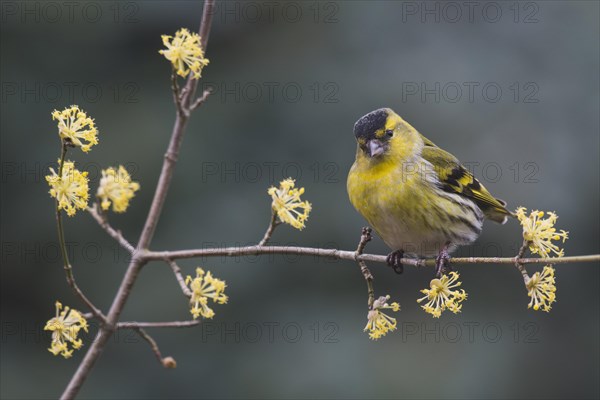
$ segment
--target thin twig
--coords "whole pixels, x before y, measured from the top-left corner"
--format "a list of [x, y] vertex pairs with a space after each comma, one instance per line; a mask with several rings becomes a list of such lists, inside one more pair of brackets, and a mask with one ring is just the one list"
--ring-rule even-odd
[[361, 233], [361, 237], [359, 243], [355, 252], [356, 256], [362, 255], [366, 246], [367, 243], [372, 240], [372, 229], [368, 227], [363, 227]]
[[189, 111], [185, 109], [182, 103], [182, 95], [180, 92], [178, 84], [177, 75], [173, 69], [171, 76], [171, 86], [173, 93], [173, 99], [176, 106], [176, 110], [181, 117], [189, 117]]
[[[118, 320], [140, 271], [147, 261], [144, 254], [152, 239], [159, 219], [174, 172], [174, 168], [185, 131], [188, 119], [187, 117], [177, 113], [171, 136], [170, 142], [166, 153], [153, 200], [135, 251], [108, 313], [105, 324], [101, 326], [95, 338], [63, 393], [60, 399], [74, 399], [98, 359], [103, 352], [110, 338], [116, 329]], [[200, 29], [202, 40], [203, 48], [206, 49], [208, 34], [214, 14], [214, 0], [206, 0], [204, 4]], [[198, 81], [189, 78], [185, 88], [186, 94], [182, 101], [184, 105], [189, 104], [189, 99], [193, 97]]]
[[[359, 260], [387, 264], [386, 256], [370, 254], [365, 254], [355, 257], [355, 251], [319, 248], [287, 246], [246, 246], [244, 247], [234, 247], [199, 249], [190, 249], [174, 251], [148, 251], [141, 255], [145, 260], [181, 259], [222, 256], [249, 256], [271, 254], [289, 254], [305, 256], [312, 256], [353, 261]], [[600, 254], [593, 255], [575, 256], [556, 258], [549, 257], [543, 258], [523, 258], [518, 261], [522, 264], [554, 264], [565, 263], [596, 262], [600, 261]], [[457, 257], [452, 259], [453, 264], [515, 264], [515, 257]], [[404, 258], [399, 261], [403, 264], [418, 267], [435, 266], [435, 259], [420, 259]]]
[[138, 335], [148, 342], [154, 354], [158, 360], [161, 365], [166, 368], [175, 368], [176, 364], [175, 360], [171, 357], [167, 357], [163, 358], [157, 343], [145, 330], [138, 326], [136, 327], [131, 327]]
[[132, 329], [141, 337], [148, 342], [154, 354], [163, 367], [168, 368], [176, 368], [176, 361], [171, 357], [165, 357], [163, 358], [157, 343], [146, 331], [139, 327], [133, 327]]
[[124, 248], [130, 253], [133, 253], [135, 250], [134, 246], [125, 239], [121, 232], [113, 228], [108, 222], [104, 215], [101, 214], [98, 210], [98, 203], [93, 203], [92, 207], [88, 207], [87, 210], [89, 213], [106, 232], [114, 239]]
[[[203, 13], [198, 33], [199, 33], [201, 44], [204, 54], [206, 54], [209, 36], [212, 24], [213, 16], [215, 12], [214, 8], [215, 4], [215, 0], [206, 0], [204, 4]], [[182, 92], [182, 101], [184, 105], [190, 105], [195, 95], [198, 81], [189, 76], [186, 84]]]
[[193, 295], [187, 286], [184, 279], [180, 268], [176, 262], [172, 260], [168, 259], [165, 259], [165, 262], [169, 264], [177, 280], [184, 295], [189, 298]]
[[190, 105], [189, 110], [190, 112], [195, 110], [205, 102], [210, 94], [212, 93], [212, 88], [208, 88], [204, 90], [202, 95], [198, 98]]
[[282, 223], [277, 220], [277, 215], [275, 211], [273, 209], [272, 212], [270, 222], [268, 227], [261, 241], [259, 242], [258, 246], [265, 246], [266, 244], [270, 239], [276, 227]]
[[161, 365], [163, 359], [159, 348], [155, 340], [141, 328], [139, 327], [133, 327], [132, 329], [140, 336], [145, 340], [147, 341], [156, 357]]
[[517, 255], [514, 259], [514, 262], [516, 267], [521, 273], [523, 277], [526, 286], [529, 280], [529, 276], [526, 269], [523, 264], [523, 257], [530, 243], [526, 240], [524, 240], [520, 249]]
[[357, 248], [355, 254], [355, 259], [359, 266], [365, 280], [367, 284], [368, 294], [368, 306], [370, 310], [373, 305], [375, 298], [373, 283], [374, 278], [372, 274], [364, 261], [357, 258], [363, 253], [365, 247], [368, 242], [372, 240], [371, 232], [372, 233], [371, 228], [367, 227], [363, 227], [360, 240]]
[[200, 324], [201, 320], [189, 320], [187, 321], [180, 321], [158, 322], [137, 322], [133, 321], [123, 322], [119, 322], [117, 325], [117, 329], [125, 329], [148, 328], [179, 328], [192, 327]]
[[[78, 286], [75, 280], [74, 276], [71, 270], [71, 274], [67, 276], [67, 281], [70, 286], [83, 303], [89, 308], [93, 316], [98, 319], [102, 323], [106, 323], [107, 319], [100, 309], [93, 304], [84, 294]], [[65, 272], [67, 269], [65, 267]]]
[[[94, 316], [100, 320], [103, 324], [106, 322], [106, 318], [99, 308], [96, 307], [84, 294], [78, 286], [75, 279], [72, 266], [69, 259], [66, 244], [61, 210], [57, 198], [56, 203], [56, 215], [59, 244], [63, 261], [63, 266], [65, 273], [67, 282], [77, 296], [90, 310]], [[59, 163], [59, 170], [58, 175], [62, 177], [64, 165], [68, 148], [67, 144], [63, 142], [61, 145], [61, 155]]]
[[214, 12], [215, 0], [207, 0], [204, 5], [202, 17], [199, 30], [199, 35], [201, 38], [201, 46], [205, 54], [208, 44], [209, 34], [210, 34]]

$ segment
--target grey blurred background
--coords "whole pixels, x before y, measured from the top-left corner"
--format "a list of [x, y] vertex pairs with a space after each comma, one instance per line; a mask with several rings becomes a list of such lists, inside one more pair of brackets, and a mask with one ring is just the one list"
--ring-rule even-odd
[[[599, 253], [599, 3], [594, 1], [480, 2], [466, 3], [369, 1], [227, 2], [218, 2], [207, 53], [211, 63], [204, 71], [201, 85], [215, 87], [215, 93], [192, 118], [152, 249], [174, 249], [250, 244], [260, 239], [269, 219], [268, 187], [289, 175], [295, 178], [315, 207], [303, 232], [282, 225], [276, 232], [273, 243], [354, 249], [364, 222], [348, 202], [344, 182], [356, 150], [351, 127], [360, 116], [382, 106], [392, 107], [426, 136], [464, 161], [494, 194], [516, 206], [557, 211], [560, 227], [570, 232], [566, 255]], [[550, 314], [527, 310], [528, 300], [519, 272], [511, 266], [467, 265], [458, 268], [469, 296], [462, 313], [433, 320], [415, 302], [432, 277], [432, 271], [407, 268], [401, 277], [383, 265], [372, 265], [377, 295], [389, 294], [403, 306], [397, 316], [399, 330], [374, 343], [361, 331], [366, 321], [366, 289], [357, 265], [347, 262], [276, 256], [182, 261], [187, 275], [199, 264], [228, 282], [229, 305], [215, 306], [216, 318], [198, 328], [151, 330], [163, 353], [177, 359], [177, 370], [163, 370], [146, 344], [125, 330], [113, 339], [80, 393], [80, 398], [597, 398], [599, 394], [599, 264], [557, 265], [558, 300]], [[99, 169], [122, 163], [142, 186], [128, 213], [109, 218], [132, 241], [136, 240], [148, 209], [174, 118], [169, 82], [170, 66], [159, 54], [161, 34], [172, 34], [182, 26], [196, 31], [203, 3], [189, 1], [1, 2], [1, 156], [2, 160], [1, 393], [2, 398], [56, 398], [62, 391], [97, 330], [85, 335], [86, 345], [69, 360], [53, 357], [47, 350], [50, 339], [43, 326], [54, 314], [54, 301], [81, 307], [66, 285], [57, 248], [53, 204], [43, 177], [58, 155], [59, 141], [49, 112], [77, 103], [96, 119], [101, 141], [87, 156], [75, 150], [70, 156], [90, 172], [92, 192], [97, 186]], [[127, 258], [87, 214], [82, 213], [66, 221], [66, 233], [78, 283], [98, 306], [107, 310], [127, 266]], [[188, 307], [169, 268], [160, 262], [146, 266], [122, 317], [127, 320], [180, 320], [189, 318]], [[489, 223], [476, 245], [459, 250], [458, 255], [514, 256], [520, 233], [517, 222], [501, 226]], [[389, 251], [377, 237], [366, 249], [383, 255]]]

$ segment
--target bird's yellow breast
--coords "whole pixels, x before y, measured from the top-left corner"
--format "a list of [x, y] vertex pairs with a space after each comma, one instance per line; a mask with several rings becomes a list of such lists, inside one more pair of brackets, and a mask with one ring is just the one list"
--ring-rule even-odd
[[377, 230], [380, 221], [395, 219], [413, 219], [412, 210], [427, 201], [427, 193], [416, 186], [420, 184], [419, 180], [419, 174], [415, 166], [406, 164], [403, 172], [403, 165], [385, 160], [373, 165], [367, 165], [358, 159], [353, 166], [348, 176], [347, 187], [351, 203], [369, 222]]

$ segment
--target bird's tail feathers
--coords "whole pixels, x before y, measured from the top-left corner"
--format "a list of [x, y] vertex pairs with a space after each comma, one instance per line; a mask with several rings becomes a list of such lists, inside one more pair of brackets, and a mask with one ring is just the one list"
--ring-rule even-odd
[[495, 207], [491, 206], [486, 208], [482, 210], [487, 218], [491, 220], [500, 224], [505, 224], [509, 217], [517, 218], [515, 217], [517, 216], [506, 208], [507, 203], [503, 200], [496, 198], [495, 200], [503, 207]]

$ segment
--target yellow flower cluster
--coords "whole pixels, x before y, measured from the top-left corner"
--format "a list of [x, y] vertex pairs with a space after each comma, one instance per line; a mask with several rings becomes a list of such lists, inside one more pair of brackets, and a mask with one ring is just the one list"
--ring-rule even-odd
[[389, 305], [387, 302], [390, 298], [389, 294], [388, 296], [382, 296], [375, 300], [372, 308], [368, 313], [368, 322], [364, 329], [365, 332], [369, 331], [369, 337], [373, 340], [377, 340], [388, 333], [388, 332], [396, 330], [397, 323], [395, 318], [388, 316], [380, 310], [390, 309], [394, 312], [398, 312], [400, 310], [400, 306], [396, 301]]
[[[46, 180], [50, 186], [50, 195], [58, 200], [58, 210], [65, 210], [68, 216], [73, 216], [78, 209], [83, 210], [87, 207], [89, 198], [88, 173], [77, 170], [73, 162], [59, 160], [58, 174], [54, 169], [50, 168], [51, 174], [46, 176]], [[52, 118], [58, 121], [59, 136], [66, 146], [62, 151], [66, 151], [67, 147], [80, 147], [84, 152], [88, 152], [92, 145], [98, 144], [97, 131], [93, 119], [88, 117], [78, 106], [74, 105], [62, 111], [53, 111]], [[117, 170], [112, 167], [102, 171], [102, 176], [98, 190], [97, 195], [101, 200], [101, 206], [105, 211], [112, 204], [114, 212], [124, 213], [128, 207], [130, 201], [140, 187], [137, 182], [132, 182], [129, 174], [124, 167], [119, 166]]]
[[92, 146], [98, 144], [97, 131], [93, 119], [88, 117], [87, 114], [76, 105], [72, 106], [61, 111], [55, 110], [52, 113], [52, 119], [58, 121], [58, 127], [59, 135], [65, 144], [75, 147], [80, 147], [83, 152], [88, 152]]
[[[307, 201], [301, 201], [300, 197], [304, 192], [304, 188], [296, 189], [294, 180], [290, 178], [280, 182], [279, 188], [274, 187], [268, 188], [268, 193], [272, 198], [272, 208], [277, 214], [281, 221], [290, 225], [297, 229], [301, 230], [305, 227], [305, 223], [312, 208], [311, 204]], [[298, 212], [299, 208], [303, 212]]]
[[101, 206], [103, 210], [107, 210], [112, 202], [112, 208], [114, 212], [121, 213], [125, 212], [131, 199], [135, 196], [135, 193], [140, 187], [137, 182], [132, 182], [130, 175], [123, 166], [119, 166], [118, 169], [112, 167], [101, 171], [102, 176], [99, 185], [97, 193], [97, 197], [101, 199]]
[[82, 172], [76, 169], [73, 162], [69, 161], [64, 161], [60, 174], [57, 174], [53, 168], [50, 169], [51, 174], [45, 177], [51, 188], [49, 192], [51, 196], [57, 199], [58, 205], [58, 209], [64, 209], [70, 217], [76, 214], [77, 209], [86, 209], [88, 200], [88, 183], [87, 172]]
[[527, 216], [525, 207], [520, 207], [516, 210], [516, 214], [523, 228], [523, 238], [528, 244], [530, 251], [535, 254], [538, 254], [542, 257], [546, 257], [553, 253], [558, 257], [564, 256], [564, 251], [551, 241], [562, 240], [563, 244], [568, 238], [568, 232], [562, 230], [558, 233], [554, 227], [558, 217], [554, 212], [548, 212], [548, 217], [544, 219], [545, 213], [542, 211], [534, 210]]
[[201, 37], [196, 33], [190, 33], [189, 29], [182, 28], [176, 32], [175, 37], [167, 35], [162, 35], [163, 45], [167, 48], [159, 51], [165, 58], [171, 62], [178, 75], [185, 77], [191, 72], [194, 79], [199, 79], [203, 68], [209, 63], [208, 59], [204, 58], [204, 53], [201, 44]]
[[[65, 307], [64, 310], [61, 303], [56, 301], [56, 316], [48, 321], [44, 329], [52, 332], [52, 339], [51, 346], [48, 350], [55, 355], [61, 354], [65, 359], [71, 357], [74, 349], [79, 349], [83, 345], [82, 340], [77, 338], [80, 330], [88, 331], [88, 327], [86, 319], [76, 310]], [[68, 348], [70, 343], [71, 349]]]
[[205, 318], [211, 318], [215, 315], [213, 310], [208, 305], [208, 298], [212, 299], [214, 303], [223, 304], [227, 303], [228, 297], [223, 293], [226, 287], [226, 283], [219, 279], [213, 277], [210, 271], [206, 272], [201, 268], [196, 268], [196, 277], [187, 276], [186, 283], [189, 287], [192, 293], [190, 300], [191, 309], [190, 311], [195, 319], [201, 316]]
[[424, 289], [420, 291], [426, 295], [416, 301], [420, 303], [427, 300], [427, 303], [421, 306], [424, 310], [435, 318], [439, 318], [442, 312], [447, 309], [454, 313], [460, 312], [462, 307], [461, 302], [467, 298], [467, 293], [461, 289], [451, 290], [458, 287], [463, 283], [457, 281], [459, 278], [459, 274], [453, 271], [448, 274], [443, 276], [439, 279], [433, 279], [430, 283], [430, 289]]
[[532, 308], [537, 311], [537, 310], [541, 309], [546, 312], [551, 311], [551, 304], [556, 301], [556, 288], [554, 275], [555, 271], [552, 266], [545, 266], [542, 272], [537, 272], [527, 281], [526, 286], [528, 290], [528, 296], [532, 299], [528, 305], [528, 308]]

